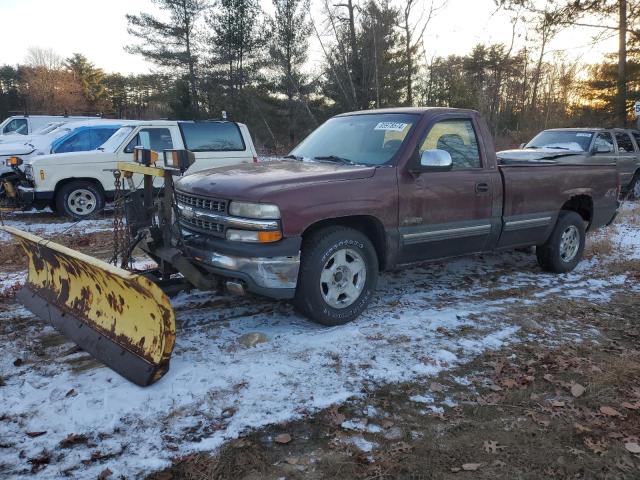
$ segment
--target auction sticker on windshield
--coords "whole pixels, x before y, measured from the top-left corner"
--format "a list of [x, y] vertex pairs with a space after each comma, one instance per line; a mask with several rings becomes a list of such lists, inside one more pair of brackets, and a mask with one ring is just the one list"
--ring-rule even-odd
[[579, 137], [591, 137], [592, 134], [590, 133], [577, 133], [576, 136]]
[[374, 129], [375, 130], [395, 131], [400, 132], [404, 131], [408, 124], [399, 122], [379, 122]]

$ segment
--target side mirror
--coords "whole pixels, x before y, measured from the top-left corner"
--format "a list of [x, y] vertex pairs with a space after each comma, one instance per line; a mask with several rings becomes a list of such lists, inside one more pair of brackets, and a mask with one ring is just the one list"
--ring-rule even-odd
[[524, 149], [526, 145], [526, 143], [522, 143], [519, 145], [519, 149]]
[[431, 150], [426, 150], [421, 154], [420, 163], [421, 170], [442, 171], [446, 171], [452, 169], [452, 158], [449, 152], [439, 149], [433, 149]]

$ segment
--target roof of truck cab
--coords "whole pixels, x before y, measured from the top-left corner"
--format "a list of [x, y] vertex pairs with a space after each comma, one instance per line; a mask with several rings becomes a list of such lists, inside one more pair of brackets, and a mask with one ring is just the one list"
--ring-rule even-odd
[[357, 115], [384, 114], [415, 114], [422, 115], [430, 113], [454, 113], [477, 114], [479, 113], [477, 111], [469, 109], [463, 109], [444, 107], [398, 107], [394, 108], [386, 108], [356, 111], [352, 112], [347, 112], [342, 114], [336, 115], [337, 117]]

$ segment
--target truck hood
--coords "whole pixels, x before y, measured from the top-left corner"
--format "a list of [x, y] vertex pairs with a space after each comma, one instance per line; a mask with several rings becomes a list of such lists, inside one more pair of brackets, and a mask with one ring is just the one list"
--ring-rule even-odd
[[32, 145], [21, 143], [4, 143], [0, 145], [0, 156], [6, 156], [17, 155], [15, 156], [24, 155], [28, 155], [34, 152], [35, 150], [34, 146]]
[[197, 195], [238, 200], [260, 201], [268, 197], [270, 193], [287, 189], [293, 189], [313, 183], [325, 183], [369, 178], [374, 175], [376, 167], [353, 165], [345, 165], [325, 162], [276, 160], [260, 163], [237, 165], [206, 170], [183, 177], [176, 182], [176, 188], [183, 192]]
[[538, 149], [520, 149], [508, 150], [497, 152], [498, 159], [503, 162], [514, 161], [526, 162], [530, 161], [551, 160], [557, 159], [562, 157], [566, 157], [586, 155], [586, 152], [560, 149], [542, 148]]
[[67, 165], [78, 164], [86, 165], [87, 159], [90, 158], [92, 162], [99, 161], [109, 162], [114, 160], [114, 154], [109, 152], [105, 152], [97, 150], [92, 151], [70, 152], [54, 154], [40, 155], [29, 159], [28, 162], [43, 167], [52, 164], [57, 166], [63, 164]]

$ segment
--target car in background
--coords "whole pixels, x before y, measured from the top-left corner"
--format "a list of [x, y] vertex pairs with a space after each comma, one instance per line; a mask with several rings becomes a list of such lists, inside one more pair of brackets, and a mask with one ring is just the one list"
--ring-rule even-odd
[[[143, 147], [161, 153], [166, 150], [187, 149], [194, 153], [195, 161], [186, 174], [210, 168], [257, 162], [257, 154], [246, 125], [229, 121], [179, 121], [157, 120], [153, 121], [140, 121], [133, 125], [125, 125], [120, 129], [96, 151], [60, 153], [33, 157], [24, 167], [26, 182], [17, 188], [23, 208], [28, 207], [42, 208], [49, 206], [60, 214], [77, 219], [87, 218], [102, 210], [106, 202], [113, 199], [115, 189], [113, 172], [119, 161], [131, 162], [135, 147]], [[142, 180], [142, 175], [134, 175], [133, 181], [137, 184]], [[158, 188], [162, 187], [162, 179], [158, 179]]]
[[[60, 153], [95, 150], [108, 140], [118, 129], [125, 125], [134, 125], [138, 121], [126, 120], [119, 120], [94, 119], [86, 121], [63, 123], [52, 129], [47, 128], [43, 129], [41, 134], [36, 134], [25, 137], [16, 138], [14, 142], [8, 143], [0, 143], [0, 178], [13, 171], [5, 165], [7, 159], [14, 156], [18, 156], [25, 162], [34, 157], [39, 155], [56, 154]], [[26, 141], [16, 141], [25, 138]]]
[[65, 123], [82, 120], [88, 120], [100, 118], [96, 116], [64, 116], [26, 115], [10, 116], [0, 123], [0, 137], [7, 135], [29, 135], [34, 133], [52, 123]]
[[596, 164], [615, 163], [619, 174], [623, 194], [636, 198], [640, 198], [640, 131], [628, 129], [573, 128], [551, 129], [542, 131], [520, 149], [497, 152], [498, 159], [503, 163], [510, 163], [524, 161], [548, 161], [567, 164]]

